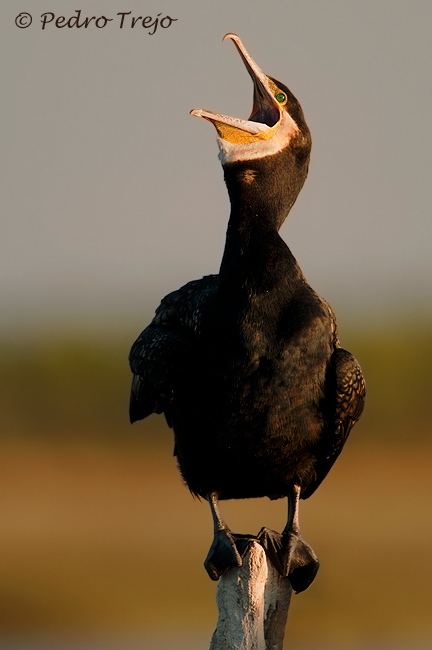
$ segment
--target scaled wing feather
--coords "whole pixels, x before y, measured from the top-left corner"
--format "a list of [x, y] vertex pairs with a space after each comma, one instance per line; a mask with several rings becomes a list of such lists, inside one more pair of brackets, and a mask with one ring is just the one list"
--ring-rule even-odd
[[342, 450], [352, 428], [359, 418], [363, 410], [366, 391], [365, 383], [360, 366], [354, 357], [347, 351], [339, 347], [334, 350], [331, 361], [331, 370], [335, 384], [336, 392], [334, 428], [330, 423], [327, 435], [321, 440], [319, 458], [316, 463], [316, 478], [302, 491], [301, 498], [305, 499], [311, 496], [327, 475]]

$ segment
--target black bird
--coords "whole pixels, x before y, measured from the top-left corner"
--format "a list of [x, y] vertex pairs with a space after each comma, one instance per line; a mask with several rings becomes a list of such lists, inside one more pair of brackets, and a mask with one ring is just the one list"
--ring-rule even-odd
[[315, 576], [319, 563], [311, 548], [299, 537], [298, 500], [311, 496], [332, 467], [364, 406], [365, 386], [360, 367], [352, 355], [339, 346], [335, 317], [329, 305], [308, 285], [292, 253], [278, 233], [307, 176], [312, 141], [300, 104], [286, 86], [264, 74], [251, 58], [237, 35], [230, 34], [254, 83], [253, 110], [247, 121], [198, 109], [191, 113], [211, 121], [217, 129], [221, 160], [231, 205], [225, 248], [219, 274], [192, 281], [163, 299], [153, 320], [135, 342], [129, 355], [133, 378], [130, 408], [131, 422], [162, 411], [175, 434], [175, 449], [181, 474], [192, 493], [209, 501], [214, 521], [215, 537], [204, 566], [215, 581], [230, 566], [240, 566], [250, 538], [232, 534], [218, 512], [219, 499], [240, 499], [266, 496], [272, 499], [288, 497], [288, 522], [282, 534], [263, 528], [257, 537], [281, 575], [288, 576], [296, 592], [305, 589]]

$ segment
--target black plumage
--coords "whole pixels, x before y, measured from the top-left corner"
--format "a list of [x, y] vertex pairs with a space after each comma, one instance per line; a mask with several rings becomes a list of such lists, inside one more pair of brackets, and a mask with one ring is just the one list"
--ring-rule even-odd
[[309, 585], [319, 565], [311, 549], [299, 538], [297, 516], [298, 498], [307, 498], [315, 491], [334, 463], [364, 406], [365, 386], [360, 367], [352, 355], [339, 346], [335, 318], [330, 306], [309, 287], [294, 257], [278, 232], [306, 178], [312, 141], [299, 103], [285, 86], [263, 74], [249, 56], [237, 36], [231, 35], [254, 82], [254, 109], [248, 122], [199, 110], [192, 112], [213, 122], [218, 131], [224, 173], [232, 207], [220, 273], [191, 282], [163, 299], [153, 320], [135, 342], [129, 355], [133, 378], [130, 412], [132, 422], [154, 413], [164, 413], [174, 431], [179, 470], [192, 493], [209, 500], [215, 523], [215, 539], [205, 566], [215, 580], [230, 565], [240, 564], [245, 545], [241, 536], [232, 535], [217, 511], [217, 500], [268, 496], [273, 499], [288, 496], [290, 505], [287, 526], [282, 535], [263, 529], [258, 537], [282, 574], [289, 575], [295, 589], [300, 591]]

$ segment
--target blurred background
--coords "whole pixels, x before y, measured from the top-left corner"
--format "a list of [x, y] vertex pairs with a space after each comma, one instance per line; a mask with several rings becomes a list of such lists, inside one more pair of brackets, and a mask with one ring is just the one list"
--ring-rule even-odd
[[[41, 13], [73, 17], [79, 5], [68, 0], [35, 0], [26, 6], [5, 0], [0, 11], [1, 72], [2, 76], [0, 268], [1, 425], [0, 460], [0, 650], [136, 650], [196, 650], [208, 647], [216, 621], [215, 590], [202, 565], [213, 537], [209, 509], [183, 488], [172, 453], [172, 433], [156, 415], [131, 427], [128, 423], [129, 347], [150, 319], [162, 296], [189, 280], [219, 270], [229, 209], [212, 125], [189, 117], [189, 110], [200, 107], [246, 119], [252, 106], [252, 84], [232, 43], [220, 41], [227, 31], [238, 33], [262, 70], [288, 85], [301, 102], [315, 142], [308, 180], [282, 232], [312, 286], [329, 301], [338, 317], [341, 343], [360, 360], [369, 387], [366, 410], [329, 477], [300, 511], [302, 533], [322, 561], [314, 586], [292, 599], [285, 647], [301, 650], [421, 650], [432, 647], [431, 486], [431, 286], [432, 266], [430, 80], [432, 5], [420, 0], [259, 2], [242, 0], [119, 3], [114, 0], [89, 0], [81, 5], [81, 17], [113, 18], [104, 28], [56, 28], [54, 21], [41, 30]], [[286, 504], [264, 500], [222, 504], [222, 511], [234, 531], [256, 533], [264, 525], [283, 528]], [[175, 18], [169, 27], [130, 28], [131, 17]], [[17, 28], [14, 18], [24, 9], [34, 16], [28, 29]], [[129, 11], [122, 29], [116, 13]]]

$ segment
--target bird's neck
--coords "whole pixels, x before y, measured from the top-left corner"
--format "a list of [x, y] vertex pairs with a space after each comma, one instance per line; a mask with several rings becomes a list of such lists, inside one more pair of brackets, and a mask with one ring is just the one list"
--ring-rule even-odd
[[261, 294], [276, 290], [281, 291], [288, 296], [294, 292], [303, 277], [294, 257], [286, 244], [278, 234], [278, 215], [264, 209], [259, 210], [246, 202], [241, 207], [233, 205], [228, 226], [224, 253], [220, 270], [220, 280], [229, 292], [243, 290], [249, 294]]

